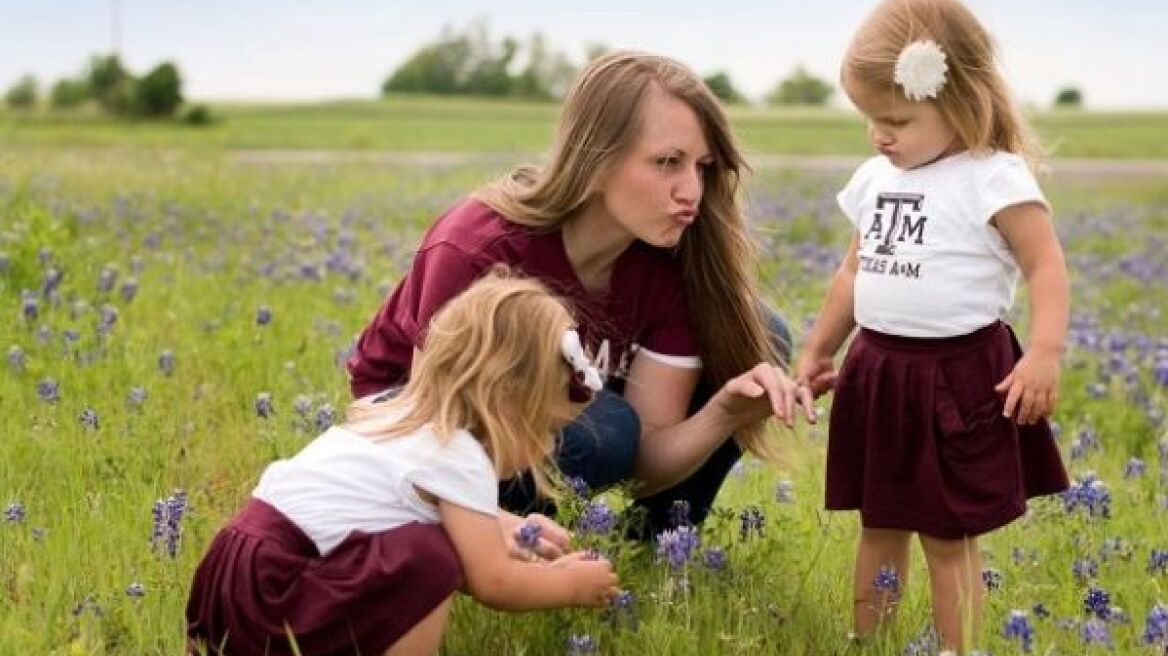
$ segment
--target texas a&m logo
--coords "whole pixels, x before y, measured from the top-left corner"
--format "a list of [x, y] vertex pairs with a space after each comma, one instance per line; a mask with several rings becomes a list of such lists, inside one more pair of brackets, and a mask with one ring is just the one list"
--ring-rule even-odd
[[878, 255], [894, 256], [897, 244], [911, 239], [917, 244], [923, 244], [924, 232], [927, 217], [920, 213], [925, 195], [913, 193], [884, 192], [878, 194], [872, 223], [864, 236], [865, 240], [875, 237], [879, 242], [873, 252]]

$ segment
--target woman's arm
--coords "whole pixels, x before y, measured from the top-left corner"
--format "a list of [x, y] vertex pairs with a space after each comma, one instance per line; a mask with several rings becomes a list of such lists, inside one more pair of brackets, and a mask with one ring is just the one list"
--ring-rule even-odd
[[1029, 343], [1026, 352], [1009, 375], [996, 386], [997, 391], [1007, 394], [1004, 412], [1006, 417], [1015, 416], [1019, 424], [1028, 424], [1050, 415], [1056, 406], [1061, 355], [1063, 351], [1069, 317], [1069, 283], [1064, 257], [1049, 213], [1044, 206], [1036, 203], [1026, 203], [1002, 209], [992, 222], [1009, 244], [1026, 279], [1029, 289], [1031, 326]]
[[609, 561], [603, 558], [591, 559], [581, 553], [570, 554], [550, 563], [521, 561], [511, 558], [501, 533], [499, 519], [439, 499], [439, 512], [443, 526], [455, 547], [464, 571], [468, 593], [485, 605], [498, 610], [530, 610], [572, 606], [604, 606], [618, 591], [618, 580]]

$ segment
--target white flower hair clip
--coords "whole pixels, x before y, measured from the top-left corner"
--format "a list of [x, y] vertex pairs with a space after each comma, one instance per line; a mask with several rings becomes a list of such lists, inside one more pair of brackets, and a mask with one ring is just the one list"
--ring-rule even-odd
[[907, 98], [914, 101], [922, 101], [928, 98], [936, 98], [946, 82], [946, 74], [948, 70], [945, 53], [934, 40], [920, 40], [909, 44], [900, 52], [895, 67], [894, 82], [902, 87]]
[[574, 329], [568, 329], [563, 332], [560, 345], [562, 355], [573, 370], [573, 376], [569, 383], [569, 397], [573, 402], [584, 403], [590, 400], [593, 394], [603, 389], [603, 383], [598, 369], [589, 362], [585, 353], [579, 333]]

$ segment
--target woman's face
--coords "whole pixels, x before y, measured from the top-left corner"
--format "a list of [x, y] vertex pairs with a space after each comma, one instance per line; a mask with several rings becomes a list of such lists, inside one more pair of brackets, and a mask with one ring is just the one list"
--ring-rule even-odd
[[690, 106], [654, 85], [650, 89], [641, 107], [641, 132], [636, 141], [613, 165], [600, 184], [598, 199], [609, 218], [633, 237], [655, 247], [672, 247], [678, 244], [686, 228], [696, 220], [703, 192], [704, 175], [714, 162], [697, 115]]

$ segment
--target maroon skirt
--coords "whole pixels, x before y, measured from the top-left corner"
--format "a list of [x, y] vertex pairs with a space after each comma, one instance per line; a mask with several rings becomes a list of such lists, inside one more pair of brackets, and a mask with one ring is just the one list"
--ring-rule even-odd
[[1013, 332], [1006, 323], [998, 322], [970, 334], [951, 338], [906, 338], [862, 329], [853, 341], [840, 372], [831, 409], [826, 480], [826, 508], [830, 510], [860, 509], [864, 527], [908, 530], [943, 539], [975, 536], [1010, 523], [1025, 512], [1027, 499], [1066, 490], [1069, 480], [1047, 421], [1024, 426], [1002, 416], [1005, 398], [993, 389], [1013, 368], [1023, 352]]
[[195, 574], [186, 612], [188, 642], [191, 652], [235, 656], [380, 655], [463, 585], [462, 569], [452, 544], [439, 524], [412, 523], [381, 533], [354, 532], [326, 557], [320, 557], [313, 542], [283, 514], [263, 501], [252, 499], [215, 537]]

